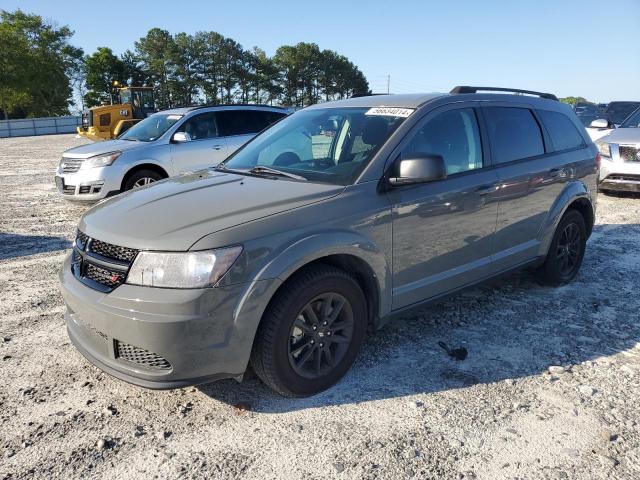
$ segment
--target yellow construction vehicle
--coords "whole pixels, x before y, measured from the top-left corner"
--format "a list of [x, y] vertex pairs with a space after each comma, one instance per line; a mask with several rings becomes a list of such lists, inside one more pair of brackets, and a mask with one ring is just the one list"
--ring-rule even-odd
[[111, 139], [115, 138], [136, 123], [156, 111], [153, 96], [153, 87], [119, 87], [118, 82], [114, 82], [115, 95], [116, 103], [106, 104], [82, 111], [82, 125], [77, 128], [78, 134], [95, 141]]

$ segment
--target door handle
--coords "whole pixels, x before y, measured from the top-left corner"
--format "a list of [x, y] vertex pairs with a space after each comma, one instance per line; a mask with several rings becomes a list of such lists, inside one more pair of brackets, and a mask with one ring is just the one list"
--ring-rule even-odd
[[216, 150], [220, 150], [224, 147], [221, 145], [215, 145], [211, 147], [212, 149]]
[[493, 193], [498, 190], [498, 185], [496, 184], [493, 184], [489, 185], [484, 185], [477, 188], [476, 191], [479, 195], [485, 195]]

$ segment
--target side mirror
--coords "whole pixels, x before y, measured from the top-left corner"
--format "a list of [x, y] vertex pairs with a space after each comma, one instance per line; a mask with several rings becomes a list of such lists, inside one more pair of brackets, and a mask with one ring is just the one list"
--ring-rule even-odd
[[439, 180], [446, 178], [446, 166], [443, 157], [439, 155], [425, 154], [413, 154], [408, 158], [400, 159], [395, 166], [395, 175], [388, 179], [389, 184], [394, 187], [429, 182]]
[[191, 137], [189, 133], [185, 132], [175, 132], [172, 138], [172, 142], [177, 143], [182, 143], [191, 141]]
[[601, 119], [596, 119], [591, 122], [590, 127], [593, 128], [612, 128], [610, 127], [610, 123], [607, 119], [599, 118]]

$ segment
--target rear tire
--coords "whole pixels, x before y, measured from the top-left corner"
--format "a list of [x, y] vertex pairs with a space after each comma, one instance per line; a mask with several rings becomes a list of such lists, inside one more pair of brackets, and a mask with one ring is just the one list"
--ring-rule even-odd
[[127, 191], [135, 188], [149, 184], [164, 178], [164, 176], [157, 172], [153, 170], [146, 169], [142, 169], [135, 172], [127, 178], [125, 182], [124, 181], [123, 191]]
[[251, 357], [251, 365], [254, 371], [265, 384], [285, 397], [307, 397], [318, 393], [332, 386], [342, 378], [353, 364], [364, 340], [367, 327], [367, 305], [365, 297], [357, 281], [346, 272], [331, 266], [319, 265], [305, 270], [296, 275], [283, 286], [273, 299], [263, 317], [257, 333]]
[[542, 280], [549, 285], [558, 286], [572, 281], [578, 273], [581, 266], [586, 246], [587, 233], [584, 218], [578, 211], [572, 209], [566, 212], [562, 218], [555, 232], [544, 263], [539, 270]]

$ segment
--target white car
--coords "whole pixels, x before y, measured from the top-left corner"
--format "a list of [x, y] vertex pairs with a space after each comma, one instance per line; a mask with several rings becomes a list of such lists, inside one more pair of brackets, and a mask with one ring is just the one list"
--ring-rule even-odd
[[640, 107], [617, 128], [595, 142], [601, 154], [601, 164], [599, 182], [601, 191], [610, 190], [640, 192]]
[[594, 142], [610, 133], [624, 122], [629, 117], [635, 113], [640, 107], [640, 102], [624, 101], [610, 102], [602, 114], [602, 118], [594, 119], [586, 130], [590, 137]]

